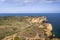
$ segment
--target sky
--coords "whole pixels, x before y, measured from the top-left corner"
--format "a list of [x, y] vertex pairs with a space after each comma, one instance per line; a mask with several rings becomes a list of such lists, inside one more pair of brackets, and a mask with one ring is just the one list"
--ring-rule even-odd
[[60, 13], [60, 0], [0, 0], [0, 13]]

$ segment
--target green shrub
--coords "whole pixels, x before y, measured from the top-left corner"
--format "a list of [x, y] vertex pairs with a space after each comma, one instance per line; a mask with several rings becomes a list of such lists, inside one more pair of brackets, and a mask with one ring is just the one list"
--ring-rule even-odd
[[19, 37], [15, 37], [14, 40], [19, 40]]

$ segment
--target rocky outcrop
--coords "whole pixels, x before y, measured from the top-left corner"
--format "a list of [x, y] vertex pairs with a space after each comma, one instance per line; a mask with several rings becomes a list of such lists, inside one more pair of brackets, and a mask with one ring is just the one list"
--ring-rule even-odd
[[45, 34], [48, 36], [52, 36], [52, 25], [50, 23], [46, 23], [43, 25], [47, 28], [43, 30], [45, 30]]
[[43, 21], [47, 21], [47, 18], [44, 16], [39, 17], [29, 18], [27, 21], [30, 23], [42, 23]]

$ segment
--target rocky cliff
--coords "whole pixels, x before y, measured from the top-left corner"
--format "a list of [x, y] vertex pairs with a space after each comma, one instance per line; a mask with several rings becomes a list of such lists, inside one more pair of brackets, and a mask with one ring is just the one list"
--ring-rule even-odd
[[[14, 28], [13, 30], [15, 30], [8, 33], [8, 32], [6, 34], [8, 34], [7, 36], [5, 35], [5, 37], [2, 40], [51, 40], [51, 37], [52, 37], [52, 24], [47, 22], [47, 17], [44, 16], [40, 16], [38, 17], [38, 16], [32, 16], [32, 17], [24, 16], [24, 17], [8, 17], [8, 19], [6, 18], [4, 21], [8, 22], [7, 24], [3, 24], [3, 25], [1, 25], [2, 27], [1, 28], [3, 27], [3, 25], [5, 26], [9, 26], [4, 28]], [[14, 32], [14, 33], [11, 33], [11, 32]], [[11, 33], [10, 35], [9, 33]], [[12, 30], [12, 29], [9, 29]], [[9, 30], [7, 29], [7, 30]], [[6, 30], [6, 29], [5, 29]], [[2, 31], [2, 30], [1, 30]], [[17, 30], [17, 31], [16, 30]], [[16, 31], [16, 32], [15, 32]], [[4, 33], [4, 32], [3, 32]]]

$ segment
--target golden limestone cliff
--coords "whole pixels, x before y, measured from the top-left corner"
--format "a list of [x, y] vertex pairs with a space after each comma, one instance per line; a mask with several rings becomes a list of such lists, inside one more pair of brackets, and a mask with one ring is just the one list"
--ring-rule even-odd
[[52, 34], [52, 24], [47, 22], [47, 18], [45, 16], [37, 17], [32, 17], [24, 16], [26, 17], [22, 20], [25, 20], [27, 25], [23, 27], [19, 27], [21, 28], [20, 31], [17, 32], [8, 36], [5, 37], [1, 40], [51, 40]]

